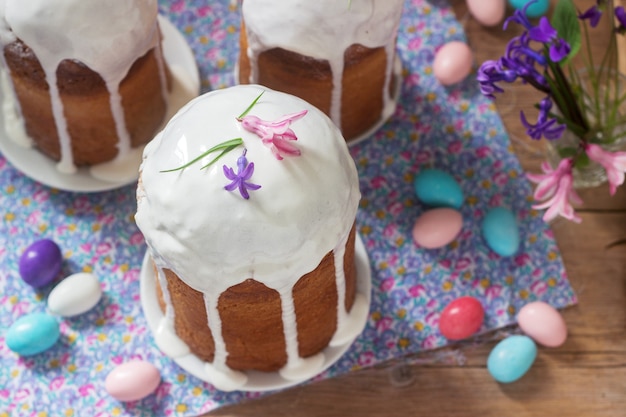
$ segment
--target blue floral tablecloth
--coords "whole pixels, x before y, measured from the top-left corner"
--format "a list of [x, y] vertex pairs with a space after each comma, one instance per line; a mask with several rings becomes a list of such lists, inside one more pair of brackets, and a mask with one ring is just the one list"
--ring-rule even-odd
[[[447, 3], [407, 0], [399, 32], [398, 51], [404, 69], [398, 108], [392, 118], [371, 138], [350, 148], [359, 170], [363, 198], [356, 222], [370, 259], [373, 283], [372, 304], [367, 327], [348, 352], [331, 368], [315, 379], [323, 379], [447, 344], [437, 329], [439, 313], [448, 302], [464, 294], [479, 298], [487, 310], [483, 332], [513, 323], [518, 309], [527, 302], [540, 299], [560, 308], [576, 302], [552, 234], [531, 206], [531, 191], [494, 106], [481, 96], [473, 77], [448, 89], [436, 83], [431, 65], [436, 49], [451, 40], [465, 40], [462, 28]], [[45, 187], [20, 174], [0, 155], [0, 416], [190, 416], [262, 394], [256, 393], [224, 393], [186, 373], [157, 349], [139, 303], [139, 272], [145, 249], [143, 238], [134, 223], [135, 184], [107, 192], [89, 194], [65, 192]], [[31, 242], [48, 237], [60, 244], [65, 258], [64, 275], [87, 270], [100, 278], [106, 297], [90, 312], [61, 322], [62, 338], [54, 348], [36, 356], [21, 358], [7, 349], [3, 334], [20, 315], [44, 310], [49, 287], [38, 293], [21, 281], [18, 271], [18, 257]], [[238, 50], [239, 8], [230, 0], [160, 0], [160, 11], [181, 30], [195, 53], [205, 91], [234, 84], [233, 70]], [[461, 185], [467, 199], [461, 210], [465, 222], [460, 236], [451, 244], [439, 250], [419, 250], [410, 237], [414, 221], [426, 208], [416, 200], [412, 184], [415, 174], [426, 167], [436, 167], [452, 173]], [[155, 394], [134, 403], [119, 403], [104, 392], [104, 377], [118, 364], [137, 357], [153, 363], [161, 370], [162, 382]], [[489, 251], [481, 238], [480, 222], [487, 209], [502, 205], [515, 211], [521, 227], [522, 246], [518, 255], [504, 259]]]

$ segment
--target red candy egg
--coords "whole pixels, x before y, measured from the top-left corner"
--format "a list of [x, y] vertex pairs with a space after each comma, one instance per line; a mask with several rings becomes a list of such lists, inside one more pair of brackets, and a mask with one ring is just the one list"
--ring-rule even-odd
[[469, 337], [476, 333], [481, 328], [484, 317], [484, 309], [481, 303], [475, 298], [468, 296], [464, 296], [454, 300], [447, 305], [440, 315], [439, 324], [439, 330], [447, 339], [454, 340], [461, 340]]

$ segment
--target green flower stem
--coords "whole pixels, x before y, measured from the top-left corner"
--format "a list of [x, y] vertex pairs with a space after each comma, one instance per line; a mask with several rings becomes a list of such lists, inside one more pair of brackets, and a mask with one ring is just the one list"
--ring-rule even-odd
[[242, 114], [237, 117], [238, 120], [242, 119], [244, 117], [248, 114], [258, 101], [264, 93], [266, 91], [262, 91], [255, 99], [246, 109]]
[[190, 166], [199, 161], [210, 154], [221, 150], [222, 152], [208, 164], [202, 167], [201, 169], [209, 166], [215, 162], [224, 155], [243, 143], [243, 138], [236, 138], [221, 143], [211, 148], [192, 160], [185, 164], [179, 167], [167, 170], [159, 171], [163, 173], [172, 172], [182, 170]]

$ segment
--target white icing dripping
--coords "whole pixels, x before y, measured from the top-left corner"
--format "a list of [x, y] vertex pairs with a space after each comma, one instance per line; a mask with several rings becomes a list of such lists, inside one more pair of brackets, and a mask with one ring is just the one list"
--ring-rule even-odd
[[157, 9], [157, 0], [141, 0], [122, 2], [111, 0], [90, 1], [78, 0], [59, 0], [52, 2], [48, 0], [3, 0], [0, 4], [0, 40], [4, 45], [18, 37], [31, 48], [43, 67], [50, 94], [52, 110], [60, 143], [61, 159], [57, 166], [61, 172], [72, 173], [76, 171], [71, 150], [71, 141], [57, 85], [56, 71], [59, 64], [65, 59], [80, 61], [102, 77], [110, 94], [110, 105], [119, 139], [118, 148], [118, 157], [123, 157], [131, 147], [119, 93], [119, 85], [137, 58], [144, 55], [158, 44]]
[[[191, 101], [172, 118], [164, 130], [146, 146], [141, 170], [142, 186], [138, 190], [137, 224], [145, 236], [150, 253], [158, 266], [171, 269], [188, 285], [204, 294], [209, 325], [215, 341], [215, 359], [206, 372], [219, 373], [220, 384], [233, 372], [225, 366], [227, 354], [221, 334], [221, 322], [217, 309], [217, 299], [221, 293], [251, 277], [280, 294], [288, 358], [287, 365], [280, 371], [287, 379], [318, 374], [324, 362], [323, 354], [302, 360], [298, 354], [296, 321], [291, 292], [298, 279], [317, 267], [322, 258], [331, 251], [344, 253], [347, 237], [353, 225], [360, 197], [356, 168], [342, 136], [327, 116], [303, 100], [256, 85], [247, 85], [214, 91]], [[262, 91], [266, 91], [250, 113], [266, 120], [274, 120], [286, 114], [305, 109], [308, 115], [292, 125], [302, 156], [278, 161], [256, 135], [242, 129], [236, 118]], [[219, 162], [204, 170], [198, 169], [212, 157], [180, 172], [162, 173], [165, 169], [178, 167], [217, 144], [235, 137], [243, 137], [249, 161], [256, 163], [252, 181], [263, 187], [252, 193], [249, 201], [224, 190], [225, 181], [221, 165], [235, 166], [242, 149], [226, 154]], [[241, 381], [239, 373], [234, 377]]]
[[387, 111], [392, 106], [389, 88], [393, 68], [395, 52], [395, 42], [404, 0], [363, 0], [348, 2], [333, 0], [292, 0], [288, 2], [276, 0], [245, 0], [242, 6], [242, 15], [245, 23], [248, 48], [246, 52], [251, 64], [250, 83], [259, 83], [258, 57], [264, 51], [275, 48], [280, 48], [320, 60], [328, 60], [332, 72], [333, 88], [331, 95], [330, 112], [331, 119], [340, 127], [341, 121], [342, 78], [344, 67], [344, 52], [351, 46], [357, 44], [370, 48], [384, 47], [387, 55], [387, 65], [385, 77], [384, 104]]
[[281, 311], [287, 358], [286, 368], [292, 368], [296, 366], [300, 359], [298, 348], [296, 315], [294, 301], [292, 292], [294, 287], [289, 287], [280, 291]]
[[7, 135], [9, 137], [20, 146], [28, 147], [32, 146], [32, 141], [26, 132], [23, 119], [21, 115], [19, 103], [16, 99], [12, 81], [7, 69], [5, 61], [4, 54], [0, 54], [0, 84], [2, 94], [0, 98], [2, 102], [2, 109], [4, 128]]
[[187, 354], [191, 351], [186, 343], [179, 338], [174, 329], [174, 311], [168, 286], [166, 277], [162, 268], [156, 268], [157, 272], [157, 278], [165, 306], [164, 316], [159, 322], [155, 336], [155, 340], [159, 348], [170, 357], [178, 358]]
[[227, 370], [226, 359], [228, 355], [222, 333], [222, 324], [221, 317], [218, 310], [218, 302], [220, 293], [208, 292], [203, 293], [207, 318], [207, 326], [210, 330], [213, 338], [215, 349], [214, 358], [212, 363], [216, 370]]

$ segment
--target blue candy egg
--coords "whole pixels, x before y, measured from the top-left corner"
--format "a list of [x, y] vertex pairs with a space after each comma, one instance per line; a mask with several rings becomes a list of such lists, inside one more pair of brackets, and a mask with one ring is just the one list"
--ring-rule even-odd
[[456, 209], [460, 208], [464, 200], [464, 196], [460, 186], [453, 176], [448, 173], [438, 169], [427, 169], [420, 172], [416, 177], [414, 181], [414, 186], [417, 196], [421, 202], [429, 206], [436, 207], [447, 207]]
[[489, 248], [499, 255], [504, 257], [513, 255], [518, 251], [520, 244], [520, 238], [519, 227], [515, 215], [509, 210], [503, 207], [495, 207], [487, 212], [483, 220], [481, 228], [483, 236]]
[[516, 381], [526, 374], [536, 359], [537, 353], [537, 348], [532, 339], [526, 336], [519, 335], [515, 335], [506, 338], [499, 342], [492, 350], [489, 355], [487, 362], [487, 366], [488, 370], [494, 379], [502, 383], [510, 383]]
[[11, 325], [5, 335], [5, 340], [9, 349], [21, 356], [28, 356], [40, 353], [52, 347], [58, 340], [60, 336], [60, 330], [58, 321], [53, 317], [47, 314], [41, 313], [33, 313], [21, 317]]
[[[526, 9], [526, 13], [527, 17], [531, 18], [535, 18], [540, 17], [546, 14], [549, 8], [550, 3], [549, 0], [534, 0], [533, 4], [532, 4]], [[508, 0], [509, 4], [516, 9], [521, 10], [529, 3], [533, 1], [533, 0]]]
[[52, 282], [57, 276], [61, 270], [63, 260], [61, 251], [59, 247], [54, 241], [47, 239], [42, 239], [35, 242], [28, 246], [19, 259], [19, 271], [23, 280], [30, 285], [36, 288], [42, 287]]

